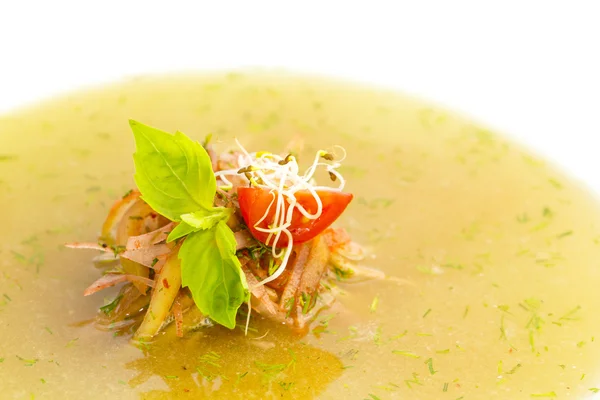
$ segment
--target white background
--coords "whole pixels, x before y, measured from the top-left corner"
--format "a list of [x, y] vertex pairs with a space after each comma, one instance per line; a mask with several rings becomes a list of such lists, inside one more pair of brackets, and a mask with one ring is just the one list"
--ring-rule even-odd
[[283, 67], [291, 71], [313, 72], [394, 87], [451, 108], [512, 136], [559, 163], [600, 192], [600, 161], [597, 155], [600, 130], [600, 1], [443, 1], [381, 2], [323, 1], [277, 2], [255, 1], [162, 2], [116, 1], [87, 2], [43, 1], [0, 1], [0, 113], [76, 88], [149, 72], [248, 67]]

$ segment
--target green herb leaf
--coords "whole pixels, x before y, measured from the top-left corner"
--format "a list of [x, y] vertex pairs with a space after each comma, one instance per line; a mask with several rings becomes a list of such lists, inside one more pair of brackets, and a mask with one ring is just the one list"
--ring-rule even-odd
[[198, 230], [193, 227], [182, 221], [170, 232], [167, 238], [167, 243], [169, 243], [180, 238], [188, 235], [191, 233], [196, 232], [194, 231]]
[[142, 194], [142, 198], [157, 212], [174, 221], [181, 221], [180, 216], [201, 209], [208, 209], [212, 208], [216, 186], [216, 181], [212, 170], [210, 158], [203, 147], [180, 132], [173, 135], [142, 124], [136, 121], [130, 120], [130, 124], [136, 141], [136, 151], [134, 158], [136, 170], [135, 181]]
[[100, 306], [100, 310], [105, 314], [108, 315], [116, 308], [123, 296], [124, 295], [118, 295], [118, 296], [114, 298], [111, 302], [101, 307]]
[[231, 329], [235, 328], [235, 317], [240, 306], [248, 297], [248, 286], [239, 261], [235, 254], [236, 248], [236, 242], [233, 233], [222, 219], [216, 226], [211, 229], [194, 232], [187, 236], [179, 252], [182, 270], [182, 286], [189, 288], [193, 298], [200, 311], [218, 323]]
[[234, 209], [221, 207], [214, 207], [210, 209], [202, 209], [194, 212], [181, 215], [181, 219], [190, 226], [196, 228], [196, 230], [200, 230], [209, 229], [216, 225], [219, 221], [224, 220], [226, 221], [231, 215]]

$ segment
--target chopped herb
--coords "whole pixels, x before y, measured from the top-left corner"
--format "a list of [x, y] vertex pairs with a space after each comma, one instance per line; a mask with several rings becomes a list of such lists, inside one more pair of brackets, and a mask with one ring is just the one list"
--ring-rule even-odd
[[152, 260], [151, 267], [153, 267], [157, 264], [159, 260], [158, 258], [155, 258]]
[[405, 331], [401, 333], [391, 337], [390, 339], [393, 340], [395, 340], [403, 337], [407, 335], [408, 331], [406, 329]]
[[519, 363], [515, 365], [510, 371], [506, 372], [506, 374], [513, 374], [518, 371], [519, 367], [520, 369], [522, 365]]
[[124, 199], [133, 193], [133, 190], [129, 190], [121, 197]]
[[50, 334], [53, 335], [53, 331], [48, 327], [47, 326], [43, 328]]
[[529, 221], [529, 218], [527, 214], [525, 213], [519, 215], [518, 214], [516, 218], [519, 223], [525, 223]]
[[421, 357], [420, 356], [412, 352], [408, 351], [396, 350], [392, 350], [392, 353], [408, 357], [417, 359]]
[[108, 315], [116, 308], [120, 301], [123, 297], [122, 293], [116, 297], [109, 303], [101, 307], [100, 308], [100, 312], [101, 311], [106, 315]]
[[179, 379], [179, 377], [175, 375], [166, 375], [165, 378], [168, 379]]
[[581, 310], [581, 306], [578, 305], [573, 309], [568, 312], [564, 315], [559, 318], [559, 321], [572, 321], [580, 319], [574, 315], [579, 312]]
[[122, 385], [126, 385], [126, 382], [122, 380], [118, 380], [118, 383]]
[[270, 276], [274, 274], [277, 270], [279, 266], [280, 265], [276, 263], [274, 258], [272, 256], [270, 259], [269, 257], [268, 275]]
[[439, 371], [435, 371], [433, 367], [433, 362], [432, 358], [430, 358], [425, 361], [425, 364], [427, 364], [430, 374], [433, 375]]
[[580, 348], [582, 348], [586, 343], [585, 341], [581, 341], [577, 343], [577, 347]]
[[12, 301], [12, 300], [5, 292], [3, 295], [9, 302]]
[[303, 292], [302, 291], [300, 299], [300, 303], [302, 306], [302, 314], [307, 314], [314, 304], [313, 301], [313, 296], [310, 294]]
[[132, 220], [143, 220], [143, 217], [141, 216], [137, 216], [138, 215], [134, 216], [129, 216], [129, 219]]
[[32, 366], [36, 364], [39, 360], [37, 359], [26, 359], [17, 355], [15, 356], [21, 361], [25, 363], [25, 366]]
[[423, 386], [422, 385], [422, 384], [418, 378], [418, 374], [414, 372], [413, 371], [412, 376], [413, 378], [410, 380], [404, 380], [405, 384], [407, 385], [409, 389], [412, 389], [412, 385], [414, 384]]
[[287, 311], [286, 314], [286, 318], [289, 318], [291, 314], [295, 301], [293, 297], [291, 297], [285, 302], [284, 307]]
[[3, 357], [1, 358], [0, 359], [0, 363], [4, 362], [5, 358]]
[[533, 394], [529, 395], [533, 398], [556, 398], [557, 396], [555, 392], [553, 391], [551, 391], [551, 392], [535, 394]]
[[68, 348], [70, 347], [73, 347], [75, 344], [79, 339], [78, 337], [73, 339], [72, 339], [64, 346]]
[[581, 376], [580, 380], [583, 380], [585, 378], [586, 374], [584, 372]]
[[433, 310], [430, 308], [423, 314], [422, 318], [428, 317], [426, 316]]
[[24, 255], [13, 250], [11, 250], [11, 252], [16, 260], [21, 263], [24, 264], [28, 263], [27, 262], [27, 258]]
[[469, 313], [470, 307], [467, 305], [465, 308], [463, 315], [463, 319], [467, 317], [468, 313]]
[[566, 367], [567, 366], [563, 364], [559, 364], [559, 367], [563, 369], [563, 371]]
[[429, 333], [418, 332], [418, 333], [414, 334], [417, 336], [428, 337], [433, 336], [433, 334]]
[[17, 159], [17, 157], [16, 155], [6, 154], [0, 154], [0, 162], [12, 161]]
[[510, 315], [513, 315], [507, 310], [509, 310], [509, 306], [507, 305], [502, 304], [497, 306], [498, 309]]
[[596, 387], [592, 388], [589, 388], [588, 390], [594, 393], [598, 393], [600, 392], [600, 388], [595, 388]]
[[378, 306], [379, 300], [379, 295], [376, 295], [373, 299], [370, 306], [370, 312], [372, 313], [376, 312]]
[[436, 353], [439, 354], [448, 354], [450, 351], [450, 349], [444, 349], [442, 350], [437, 350]]
[[352, 277], [354, 275], [354, 271], [352, 269], [348, 268], [343, 268], [338, 265], [334, 265], [334, 274], [335, 274], [338, 281], [340, 281], [344, 279], [348, 279]]
[[40, 378], [40, 382], [43, 384], [46, 384], [47, 381], [43, 378]]
[[447, 382], [445, 382], [443, 386], [443, 392], [447, 392], [448, 390], [449, 383]]
[[379, 397], [373, 394], [369, 393], [368, 395], [371, 399], [376, 400], [382, 400]]
[[563, 185], [560, 182], [553, 178], [550, 178], [548, 181], [551, 185], [558, 189], [562, 189]]
[[559, 239], [569, 236], [573, 234], [573, 231], [571, 230], [567, 231], [566, 231], [557, 235], [556, 237]]
[[444, 264], [443, 267], [459, 270], [460, 270], [464, 269], [464, 266], [462, 264], [458, 264], [448, 263], [449, 264]]

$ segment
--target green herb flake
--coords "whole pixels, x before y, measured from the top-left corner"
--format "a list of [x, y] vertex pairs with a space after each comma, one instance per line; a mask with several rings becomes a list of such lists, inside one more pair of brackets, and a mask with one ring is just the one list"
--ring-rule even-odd
[[419, 380], [418, 375], [416, 372], [413, 372], [412, 375], [412, 379], [408, 380], [404, 380], [405, 383], [409, 389], [412, 389], [412, 385], [418, 385], [422, 386], [423, 385], [421, 381]]
[[439, 371], [434, 370], [433, 366], [433, 362], [432, 358], [430, 358], [425, 361], [425, 365], [426, 363], [428, 367], [428, 369], [431, 375], [433, 375]]
[[373, 400], [382, 400], [379, 397], [373, 394], [369, 393], [368, 396]]
[[560, 233], [556, 237], [557, 239], [561, 239], [565, 237], [569, 236], [573, 234], [573, 231], [571, 230]]
[[589, 388], [588, 390], [594, 393], [598, 393], [600, 392], [600, 388], [595, 388], [596, 387], [592, 388]]
[[557, 396], [555, 392], [553, 391], [545, 393], [535, 393], [530, 395], [530, 397], [535, 398], [556, 398]]
[[585, 341], [581, 341], [576, 344], [578, 348], [582, 348], [586, 343]]
[[79, 339], [78, 337], [73, 339], [72, 339], [68, 342], [67, 343], [65, 346], [67, 348], [73, 347]]
[[573, 309], [569, 311], [564, 315], [559, 318], [559, 321], [574, 321], [579, 319], [579, 317], [575, 315], [580, 311], [582, 307], [578, 305]]
[[50, 334], [53, 335], [53, 331], [48, 327], [47, 326], [43, 328]]
[[580, 382], [581, 381], [585, 378], [586, 374], [584, 373], [583, 373], [580, 378]]
[[175, 375], [166, 375], [165, 378], [167, 379], [174, 380], [179, 379], [179, 377]]
[[17, 155], [7, 154], [0, 154], [0, 162], [4, 162], [13, 161], [17, 159], [18, 157]]
[[118, 383], [122, 385], [126, 385], [127, 383], [123, 380], [118, 380]]
[[370, 311], [371, 313], [375, 313], [377, 309], [379, 302], [379, 295], [376, 295], [373, 299], [370, 306]]
[[557, 180], [553, 178], [551, 178], [547, 180], [551, 185], [557, 189], [562, 189], [563, 187], [562, 183], [561, 183]]
[[522, 366], [520, 363], [518, 363], [510, 370], [505, 373], [508, 374], [513, 374], [517, 372]]
[[414, 353], [409, 351], [397, 350], [392, 350], [392, 353], [411, 358], [415, 358], [416, 359], [420, 358], [420, 356]]
[[40, 382], [44, 383], [45, 385], [46, 381], [44, 378], [40, 378]]
[[422, 318], [426, 318], [432, 310], [430, 307], [423, 315]]
[[407, 335], [408, 334], [408, 330], [405, 330], [405, 331], [399, 334], [395, 335], [390, 338], [391, 340], [395, 340], [403, 337]]
[[123, 297], [122, 293], [116, 297], [110, 302], [104, 306], [100, 307], [100, 311], [104, 313], [105, 315], [109, 315], [118, 305], [120, 301]]
[[566, 366], [567, 365], [561, 364], [557, 365], [562, 369], [565, 370]]
[[450, 353], [450, 349], [444, 349], [442, 350], [438, 350], [437, 349], [436, 354], [446, 354]]
[[0, 359], [0, 363], [4, 362], [5, 358], [3, 357], [1, 358]]
[[37, 359], [27, 359], [22, 357], [18, 355], [16, 355], [17, 359], [18, 359], [21, 361], [28, 367], [35, 365], [39, 360]]
[[445, 382], [443, 386], [443, 387], [442, 391], [445, 392], [449, 391], [448, 390], [449, 382]]
[[465, 309], [463, 313], [463, 319], [466, 318], [470, 310], [470, 307], [467, 305], [465, 308]]

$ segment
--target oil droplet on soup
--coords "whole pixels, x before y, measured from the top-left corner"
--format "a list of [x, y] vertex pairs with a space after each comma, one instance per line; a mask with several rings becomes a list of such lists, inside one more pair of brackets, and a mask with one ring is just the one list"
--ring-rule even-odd
[[[57, 398], [176, 398], [184, 394], [232, 398], [347, 398], [476, 399], [585, 398], [600, 390], [600, 320], [594, 315], [600, 304], [597, 289], [600, 285], [600, 208], [591, 195], [552, 168], [508, 141], [450, 114], [390, 92], [311, 78], [238, 73], [207, 76], [144, 78], [85, 93], [75, 94], [0, 118], [0, 205], [3, 227], [0, 237], [0, 378], [3, 396]], [[338, 223], [370, 251], [364, 265], [385, 271], [390, 280], [343, 284], [335, 306], [321, 312], [306, 337], [293, 337], [286, 329], [254, 317], [249, 338], [240, 329], [204, 328], [177, 340], [170, 329], [146, 350], [132, 347], [127, 337], [96, 330], [91, 322], [104, 300], [101, 295], [82, 298], [82, 290], [100, 274], [91, 264], [92, 253], [68, 251], [60, 245], [71, 240], [93, 240], [111, 203], [133, 186], [132, 139], [127, 120], [133, 118], [170, 131], [180, 130], [199, 141], [211, 132], [223, 151], [237, 137], [249, 149], [280, 151], [291, 140], [303, 142], [306, 163], [316, 149], [341, 144], [349, 155], [342, 170], [356, 199]]]

